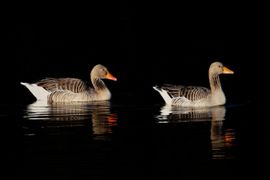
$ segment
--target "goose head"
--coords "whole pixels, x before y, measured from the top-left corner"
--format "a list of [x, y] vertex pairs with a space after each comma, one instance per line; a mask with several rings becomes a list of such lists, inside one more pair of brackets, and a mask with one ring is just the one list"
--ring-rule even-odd
[[117, 78], [112, 75], [105, 66], [104, 66], [100, 64], [99, 64], [95, 66], [94, 67], [91, 72], [91, 76], [92, 78], [107, 79], [115, 81], [117, 81]]
[[209, 74], [234, 74], [234, 72], [228, 68], [224, 66], [221, 62], [213, 62], [210, 66], [209, 70]]

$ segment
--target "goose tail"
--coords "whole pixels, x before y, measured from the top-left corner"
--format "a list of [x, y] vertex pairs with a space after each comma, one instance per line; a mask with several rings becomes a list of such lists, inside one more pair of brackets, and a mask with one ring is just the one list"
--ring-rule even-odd
[[49, 92], [42, 87], [40, 86], [35, 85], [37, 84], [31, 84], [23, 82], [20, 83], [20, 84], [26, 87], [34, 96], [37, 100], [47, 100], [47, 98], [50, 93], [51, 92]]
[[160, 94], [165, 102], [167, 104], [171, 104], [172, 102], [172, 98], [167, 91], [157, 86], [153, 86], [153, 89], [160, 93]]

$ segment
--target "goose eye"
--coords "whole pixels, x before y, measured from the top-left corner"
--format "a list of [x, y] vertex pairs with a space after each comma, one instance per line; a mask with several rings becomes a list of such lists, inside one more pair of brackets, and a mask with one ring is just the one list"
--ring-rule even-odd
[[105, 73], [106, 76], [107, 73], [106, 69], [101, 69], [102, 73]]

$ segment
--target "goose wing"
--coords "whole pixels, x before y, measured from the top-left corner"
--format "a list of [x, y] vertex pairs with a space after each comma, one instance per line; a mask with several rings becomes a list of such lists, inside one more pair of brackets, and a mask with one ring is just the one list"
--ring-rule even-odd
[[173, 98], [183, 98], [187, 99], [191, 101], [194, 101], [202, 99], [207, 97], [211, 92], [208, 88], [196, 86], [185, 86], [177, 85], [165, 84], [165, 85], [161, 87], [163, 89], [167, 91], [169, 95]]
[[86, 83], [79, 79], [75, 78], [47, 78], [41, 80], [36, 83], [37, 85], [42, 87], [47, 90], [53, 92], [51, 91], [68, 90], [72, 92], [77, 93], [83, 92], [89, 90], [88, 85], [87, 87]]

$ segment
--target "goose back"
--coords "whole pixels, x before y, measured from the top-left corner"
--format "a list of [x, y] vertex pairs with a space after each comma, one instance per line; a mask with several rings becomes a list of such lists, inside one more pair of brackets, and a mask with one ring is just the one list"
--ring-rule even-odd
[[51, 92], [55, 91], [68, 90], [75, 93], [78, 93], [86, 91], [89, 89], [85, 82], [82, 81], [82, 80], [75, 78], [47, 78], [41, 80], [36, 83], [37, 85], [42, 87], [48, 91], [52, 91]]

